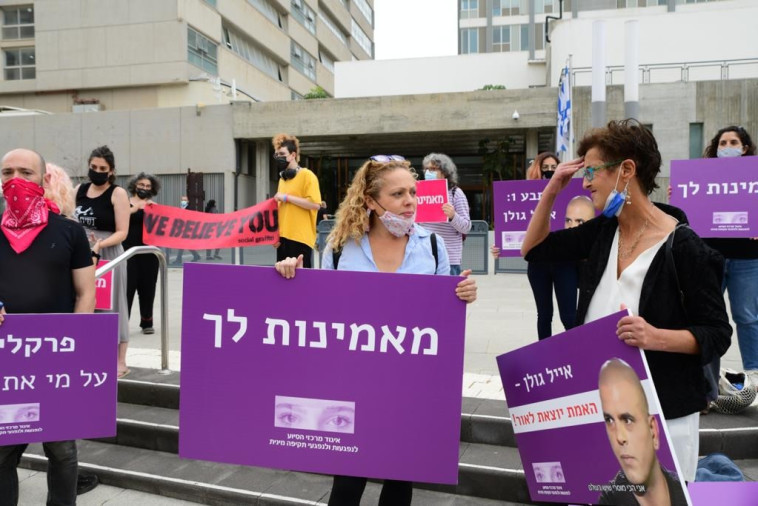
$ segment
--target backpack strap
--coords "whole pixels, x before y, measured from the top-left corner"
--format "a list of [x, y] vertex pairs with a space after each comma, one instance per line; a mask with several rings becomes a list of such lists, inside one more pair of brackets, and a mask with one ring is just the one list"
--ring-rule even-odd
[[435, 275], [438, 267], [438, 246], [435, 232], [430, 235], [432, 253], [435, 261]]
[[333, 269], [336, 270], [338, 269], [339, 261], [342, 253], [342, 249], [340, 247], [340, 249], [332, 251], [333, 261]]

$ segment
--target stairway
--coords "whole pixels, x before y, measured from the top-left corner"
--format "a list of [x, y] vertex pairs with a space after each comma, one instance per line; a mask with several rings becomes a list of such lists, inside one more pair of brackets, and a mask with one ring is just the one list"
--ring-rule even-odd
[[[119, 381], [118, 432], [115, 438], [79, 441], [80, 468], [96, 473], [102, 483], [204, 504], [254, 504], [264, 506], [326, 504], [331, 486], [331, 477], [321, 475], [183, 459], [178, 458], [179, 372], [164, 377], [153, 370], [133, 368], [130, 377]], [[536, 504], [530, 500], [506, 405], [498, 401], [463, 398], [458, 486], [415, 483], [414, 505], [445, 505], [454, 506]], [[730, 416], [710, 414], [701, 418], [701, 455], [719, 451], [728, 454], [751, 480], [758, 480], [758, 406], [753, 406], [744, 415]], [[30, 445], [22, 460], [22, 467], [45, 471], [46, 462], [41, 445]], [[369, 483], [364, 496], [366, 504], [377, 504], [381, 487], [380, 483]]]

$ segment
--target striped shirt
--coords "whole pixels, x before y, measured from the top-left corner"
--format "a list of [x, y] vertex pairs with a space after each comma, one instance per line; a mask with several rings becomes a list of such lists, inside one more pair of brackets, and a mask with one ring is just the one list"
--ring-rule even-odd
[[454, 189], [449, 190], [449, 200], [453, 205], [455, 212], [454, 217], [445, 223], [424, 223], [423, 227], [443, 238], [449, 257], [450, 265], [461, 265], [463, 246], [463, 235], [470, 231], [471, 225], [468, 201], [463, 191], [456, 186]]

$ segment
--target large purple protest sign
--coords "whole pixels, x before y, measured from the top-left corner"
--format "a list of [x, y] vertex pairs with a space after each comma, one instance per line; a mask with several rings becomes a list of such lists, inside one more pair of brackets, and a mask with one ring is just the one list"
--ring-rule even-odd
[[758, 237], [758, 177], [758, 157], [749, 156], [733, 158], [713, 158], [686, 160], [673, 160], [671, 164], [671, 204], [684, 210], [687, 215], [691, 227], [702, 237], [710, 238], [729, 237], [735, 238]]
[[180, 457], [321, 473], [453, 484], [457, 483], [465, 321], [465, 304], [454, 295], [460, 277], [335, 271], [299, 270], [294, 279], [283, 279], [273, 268], [190, 264], [185, 267], [182, 338], [182, 391], [180, 409]]
[[[500, 257], [521, 257], [520, 251], [529, 222], [534, 211], [548, 182], [547, 180], [518, 180], [516, 181], [498, 181], [493, 184], [494, 216], [495, 232], [495, 246], [500, 248]], [[551, 230], [558, 230], [564, 228], [567, 204], [575, 197], [579, 195], [590, 196], [589, 192], [582, 188], [582, 179], [574, 178], [556, 199], [551, 216]]]
[[516, 439], [531, 497], [535, 501], [594, 504], [626, 504], [635, 492], [644, 493], [649, 499], [668, 492], [672, 506], [690, 505], [673, 452], [644, 354], [638, 349], [625, 344], [616, 337], [617, 321], [627, 313], [620, 312], [499, 356], [498, 362]]
[[9, 314], [0, 328], [0, 382], [0, 445], [4, 445], [114, 436], [116, 432], [118, 314]]

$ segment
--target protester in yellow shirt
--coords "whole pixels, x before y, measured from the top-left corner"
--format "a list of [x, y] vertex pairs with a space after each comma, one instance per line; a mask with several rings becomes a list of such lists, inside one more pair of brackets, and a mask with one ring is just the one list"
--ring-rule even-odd
[[316, 217], [321, 201], [318, 179], [310, 169], [299, 167], [299, 141], [296, 137], [284, 133], [276, 135], [271, 141], [275, 150], [274, 159], [280, 177], [277, 193], [274, 197], [279, 203], [278, 219], [279, 225], [280, 241], [277, 245], [277, 262], [289, 257], [297, 257], [303, 254], [303, 266], [309, 269], [312, 265], [312, 254], [316, 239]]

